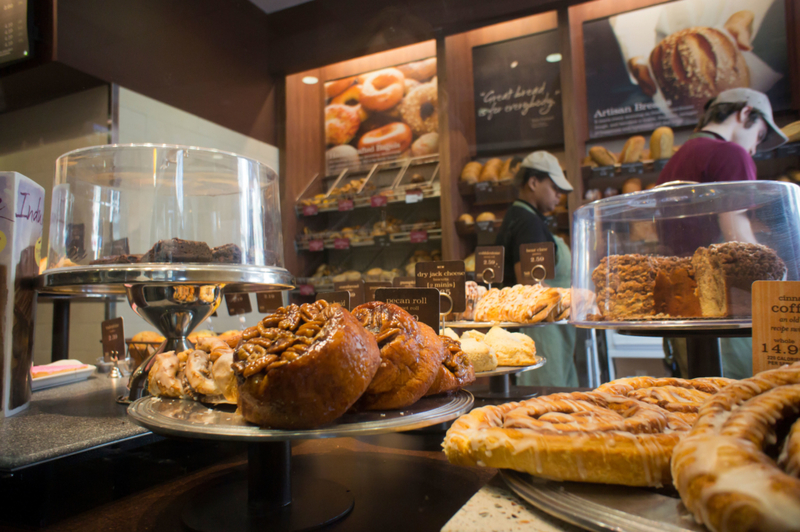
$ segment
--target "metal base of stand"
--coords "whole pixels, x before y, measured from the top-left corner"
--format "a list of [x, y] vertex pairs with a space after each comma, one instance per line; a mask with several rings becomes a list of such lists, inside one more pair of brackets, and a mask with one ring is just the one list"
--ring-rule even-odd
[[689, 378], [710, 377], [722, 376], [722, 370], [719, 337], [715, 336], [701, 336], [690, 336], [686, 338], [687, 360]]
[[291, 447], [288, 441], [249, 444], [247, 478], [242, 478], [241, 473], [223, 476], [211, 485], [203, 485], [196, 489], [182, 513], [183, 524], [190, 530], [198, 532], [279, 531], [299, 531], [316, 529], [345, 517], [354, 508], [354, 499], [349, 490], [333, 482], [321, 479], [291, 478]]
[[489, 387], [487, 391], [485, 388], [478, 387], [469, 389], [475, 398], [480, 399], [494, 400], [507, 399], [513, 399], [520, 400], [532, 397], [538, 394], [531, 394], [518, 389], [511, 387], [511, 375], [494, 376], [489, 378]]

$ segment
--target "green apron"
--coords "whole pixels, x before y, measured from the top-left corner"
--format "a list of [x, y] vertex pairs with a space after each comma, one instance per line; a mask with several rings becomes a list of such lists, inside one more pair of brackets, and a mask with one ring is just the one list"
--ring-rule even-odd
[[[520, 331], [533, 339], [536, 345], [537, 354], [546, 358], [548, 362], [541, 368], [517, 374], [517, 383], [521, 385], [538, 386], [577, 387], [579, 383], [574, 358], [576, 338], [575, 327], [566, 325], [549, 325], [542, 327], [533, 327], [521, 328]], [[571, 251], [562, 238], [553, 235], [557, 260], [554, 278], [546, 281], [549, 286], [564, 288], [571, 288]]]

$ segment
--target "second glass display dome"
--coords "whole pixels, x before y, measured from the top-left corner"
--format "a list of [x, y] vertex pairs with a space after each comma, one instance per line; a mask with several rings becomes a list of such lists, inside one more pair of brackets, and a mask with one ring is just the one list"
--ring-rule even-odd
[[53, 194], [49, 240], [48, 269], [77, 267], [140, 264], [226, 264], [283, 267], [283, 246], [280, 221], [279, 190], [277, 175], [267, 166], [257, 161], [227, 152], [191, 147], [163, 145], [110, 145], [82, 149], [67, 153], [57, 160]]
[[593, 202], [577, 210], [573, 221], [572, 324], [589, 327], [634, 328], [645, 327], [749, 327], [751, 322], [751, 288], [753, 282], [761, 280], [800, 280], [800, 187], [788, 183], [760, 181], [668, 186]]

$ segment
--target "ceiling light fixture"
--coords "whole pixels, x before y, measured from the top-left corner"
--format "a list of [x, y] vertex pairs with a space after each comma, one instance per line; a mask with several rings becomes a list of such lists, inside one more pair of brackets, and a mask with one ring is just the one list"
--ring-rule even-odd
[[560, 62], [562, 59], [562, 55], [559, 53], [554, 53], [547, 56], [546, 57], [546, 61], [552, 63]]
[[312, 76], [306, 76], [302, 78], [302, 82], [309, 85], [317, 84], [320, 80], [316, 77]]

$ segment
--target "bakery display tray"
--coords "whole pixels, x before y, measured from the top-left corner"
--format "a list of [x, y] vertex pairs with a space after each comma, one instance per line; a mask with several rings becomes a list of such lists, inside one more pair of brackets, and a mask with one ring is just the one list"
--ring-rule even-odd
[[223, 292], [250, 292], [268, 289], [287, 290], [293, 288], [293, 279], [290, 273], [284, 268], [265, 266], [175, 263], [171, 264], [124, 265], [118, 264], [69, 267], [49, 270], [36, 278], [36, 288], [38, 292], [68, 294], [125, 294], [125, 285], [142, 284], [213, 284], [224, 285]]
[[609, 485], [550, 481], [533, 477], [529, 474], [508, 470], [501, 470], [501, 476], [509, 487], [520, 497], [533, 506], [553, 516], [590, 531], [601, 532], [613, 531], [622, 532], [649, 532], [656, 530], [671, 532], [702, 532], [707, 530], [701, 525], [696, 523], [675, 492], [668, 488], [658, 490], [654, 489]]
[[547, 359], [543, 357], [537, 357], [537, 361], [535, 364], [524, 366], [504, 366], [502, 367], [498, 366], [495, 370], [475, 373], [475, 377], [491, 377], [515, 374], [539, 368], [545, 365]]
[[302, 439], [372, 435], [417, 429], [452, 420], [468, 412], [474, 403], [473, 395], [464, 389], [453, 394], [424, 397], [411, 406], [402, 410], [347, 413], [329, 425], [315, 429], [301, 430], [283, 430], [262, 428], [248, 423], [239, 415], [235, 413], [236, 405], [208, 405], [190, 400], [165, 398], [149, 396], [139, 399], [128, 407], [128, 414], [136, 423], [156, 433], [169, 436], [188, 437], [233, 441], [263, 442]]
[[445, 326], [455, 329], [475, 329], [496, 327], [505, 328], [540, 327], [552, 325], [562, 325], [570, 323], [564, 319], [560, 321], [550, 322], [541, 322], [526, 324], [527, 323], [507, 322], [486, 322], [464, 321], [453, 321], [445, 322]]
[[702, 319], [680, 320], [652, 320], [630, 321], [569, 321], [571, 325], [582, 328], [629, 330], [675, 331], [686, 330], [722, 330], [752, 328], [752, 319]]

